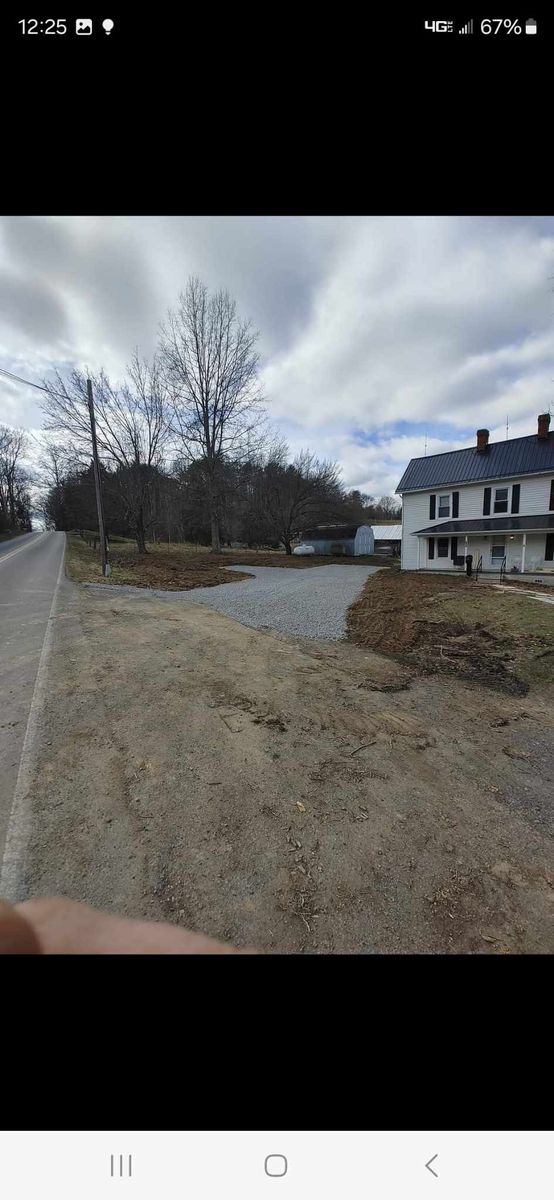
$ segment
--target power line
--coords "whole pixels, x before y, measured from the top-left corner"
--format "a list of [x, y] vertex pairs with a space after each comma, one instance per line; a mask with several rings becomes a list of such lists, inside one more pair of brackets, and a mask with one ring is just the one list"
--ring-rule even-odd
[[[68, 397], [56, 392], [52, 389], [25, 379], [0, 367], [0, 374], [8, 378], [13, 380], [35, 388], [62, 399], [67, 400]], [[26, 430], [27, 435], [32, 437], [42, 449], [42, 445], [30, 430]], [[108, 457], [106, 454], [100, 457]]]
[[38, 389], [39, 390], [48, 391], [48, 389], [42, 385], [37, 384], [22, 378], [0, 367], [0, 374], [19, 382], [23, 383], [27, 385]]
[[[64, 395], [42, 385], [40, 385], [9, 372], [2, 368], [0, 368], [0, 374], [11, 379], [45, 392], [48, 394], [67, 401], [68, 397]], [[25, 431], [32, 437], [34, 437], [30, 430]]]
[[67, 400], [67, 396], [65, 396], [60, 393], [55, 392], [52, 388], [45, 387], [44, 385], [39, 385], [31, 381], [27, 380], [0, 367], [0, 374], [8, 378], [34, 388], [55, 396], [62, 399]]

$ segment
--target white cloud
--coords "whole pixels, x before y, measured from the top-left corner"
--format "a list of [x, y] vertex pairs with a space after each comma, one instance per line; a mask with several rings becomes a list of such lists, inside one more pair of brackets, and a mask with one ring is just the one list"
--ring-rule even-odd
[[[0, 272], [0, 365], [39, 382], [50, 366], [73, 362], [120, 375], [136, 344], [147, 354], [154, 348], [158, 324], [192, 272], [200, 274], [211, 288], [229, 287], [242, 311], [259, 328], [264, 384], [270, 415], [287, 437], [293, 451], [306, 446], [341, 463], [346, 484], [374, 492], [393, 491], [410, 456], [422, 454], [426, 428], [428, 454], [472, 443], [476, 427], [486, 425], [494, 437], [503, 437], [508, 414], [511, 435], [534, 432], [537, 412], [547, 409], [552, 397], [554, 326], [550, 276], [554, 274], [554, 218], [537, 218], [99, 217], [11, 218], [3, 218]], [[38, 395], [1, 381], [0, 419], [11, 424], [39, 425]]]

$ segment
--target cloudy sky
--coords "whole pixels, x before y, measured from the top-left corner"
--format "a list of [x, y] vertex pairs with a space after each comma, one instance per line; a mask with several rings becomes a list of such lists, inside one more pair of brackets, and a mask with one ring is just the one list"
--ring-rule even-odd
[[[52, 368], [86, 367], [120, 377], [135, 346], [146, 356], [154, 351], [159, 323], [192, 272], [201, 276], [210, 288], [227, 287], [259, 331], [263, 384], [270, 416], [295, 453], [306, 446], [341, 463], [345, 485], [378, 494], [393, 493], [410, 457], [431, 453], [471, 444], [477, 427], [488, 426], [493, 440], [505, 438], [507, 415], [511, 437], [536, 431], [536, 414], [548, 410], [554, 398], [554, 217], [34, 217], [2, 217], [0, 231], [0, 366], [39, 383]], [[38, 431], [41, 425], [40, 394], [0, 378], [0, 422]]]

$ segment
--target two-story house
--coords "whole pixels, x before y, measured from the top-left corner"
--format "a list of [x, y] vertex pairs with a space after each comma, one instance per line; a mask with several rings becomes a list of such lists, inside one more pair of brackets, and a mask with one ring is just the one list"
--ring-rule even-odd
[[476, 445], [469, 448], [411, 460], [396, 490], [402, 497], [402, 544], [401, 565], [404, 570], [452, 569], [454, 560], [472, 554], [474, 567], [481, 557], [483, 571], [499, 571], [504, 559], [507, 573], [515, 567], [519, 572], [554, 569], [554, 432], [549, 432], [550, 416], [542, 413], [538, 418], [537, 434], [489, 444], [489, 430], [478, 430]]

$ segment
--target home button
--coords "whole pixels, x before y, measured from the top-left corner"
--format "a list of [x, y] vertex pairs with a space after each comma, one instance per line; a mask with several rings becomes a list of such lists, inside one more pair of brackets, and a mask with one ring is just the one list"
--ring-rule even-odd
[[279, 1154], [273, 1154], [266, 1157], [264, 1165], [265, 1172], [268, 1176], [275, 1177], [281, 1177], [287, 1174], [288, 1166], [287, 1158], [283, 1155]]

